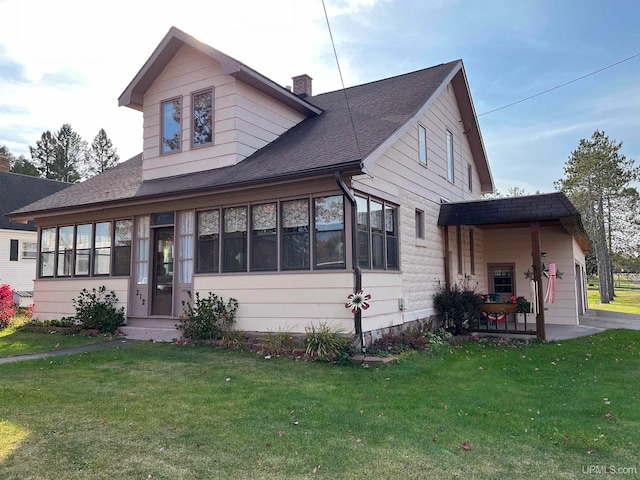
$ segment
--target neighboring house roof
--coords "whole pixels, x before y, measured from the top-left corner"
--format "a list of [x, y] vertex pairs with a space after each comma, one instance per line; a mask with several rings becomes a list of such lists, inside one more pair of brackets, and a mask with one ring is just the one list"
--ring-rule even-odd
[[[14, 212], [15, 219], [61, 209], [92, 208], [100, 204], [127, 202], [138, 199], [184, 194], [223, 188], [238, 188], [250, 185], [342, 172], [360, 173], [369, 158], [377, 157], [390, 140], [394, 140], [413, 126], [416, 119], [449, 82], [453, 83], [475, 163], [480, 176], [483, 191], [492, 191], [493, 182], [477, 124], [461, 59], [448, 63], [342, 90], [301, 98], [261, 76], [256, 76], [275, 95], [285, 94], [288, 103], [291, 95], [321, 114], [310, 116], [267, 145], [235, 165], [178, 176], [142, 181], [142, 155], [136, 156], [113, 169], [72, 187], [45, 202], [36, 202]], [[186, 43], [220, 61], [230, 74], [250, 71], [247, 67], [173, 28], [119, 99], [121, 104], [135, 107], [148, 87], [180, 46]]]
[[589, 240], [580, 218], [580, 213], [562, 191], [548, 194], [509, 197], [463, 202], [441, 203], [438, 221], [438, 225], [443, 226], [470, 225], [480, 226], [499, 225], [510, 227], [529, 224], [533, 221], [546, 222], [560, 222], [569, 233], [575, 236], [583, 251], [589, 251]]
[[32, 222], [26, 223], [19, 223], [10, 221], [5, 215], [17, 209], [67, 188], [73, 184], [24, 175], [6, 172], [0, 172], [0, 229], [16, 230], [23, 231], [36, 231], [36, 228]]

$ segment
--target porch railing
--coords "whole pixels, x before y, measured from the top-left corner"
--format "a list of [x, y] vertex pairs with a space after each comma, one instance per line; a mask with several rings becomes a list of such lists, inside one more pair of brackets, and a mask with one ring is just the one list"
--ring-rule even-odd
[[536, 326], [535, 315], [531, 314], [517, 312], [517, 304], [511, 303], [484, 303], [481, 307], [481, 313], [476, 331], [486, 333], [499, 333], [536, 335]]

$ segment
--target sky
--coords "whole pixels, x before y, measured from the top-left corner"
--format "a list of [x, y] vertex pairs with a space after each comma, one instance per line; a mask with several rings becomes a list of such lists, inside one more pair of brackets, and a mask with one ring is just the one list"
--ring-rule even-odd
[[[54, 133], [68, 122], [89, 144], [103, 127], [123, 161], [142, 151], [142, 113], [119, 105], [117, 100], [172, 26], [231, 56], [283, 86], [292, 85], [291, 77], [306, 73], [312, 77], [314, 95], [396, 75], [462, 58], [496, 187], [502, 195], [515, 186], [529, 193], [554, 191], [554, 182], [563, 177], [565, 163], [582, 138], [589, 138], [597, 128], [623, 145], [621, 153], [640, 162], [640, 0], [324, 0], [292, 0], [180, 0], [112, 0], [101, 3], [83, 0], [0, 0], [0, 145], [5, 145], [15, 155], [30, 159], [29, 150], [47, 129]], [[325, 6], [340, 68], [337, 64], [325, 14]], [[553, 88], [549, 93], [522, 100]]]

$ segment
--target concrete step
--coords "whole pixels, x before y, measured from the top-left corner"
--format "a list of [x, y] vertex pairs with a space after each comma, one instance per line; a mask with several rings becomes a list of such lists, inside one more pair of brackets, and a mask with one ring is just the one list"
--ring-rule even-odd
[[118, 329], [122, 332], [126, 339], [137, 340], [150, 340], [158, 342], [173, 342], [182, 337], [182, 331], [175, 328], [152, 327], [146, 326], [123, 326]]

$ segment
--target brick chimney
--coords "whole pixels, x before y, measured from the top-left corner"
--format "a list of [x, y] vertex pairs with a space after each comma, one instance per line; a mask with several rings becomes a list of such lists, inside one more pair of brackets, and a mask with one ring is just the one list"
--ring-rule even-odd
[[292, 77], [293, 83], [293, 93], [304, 98], [306, 96], [312, 96], [312, 78], [306, 74]]
[[10, 162], [7, 156], [0, 154], [0, 172], [9, 172], [10, 170]]

